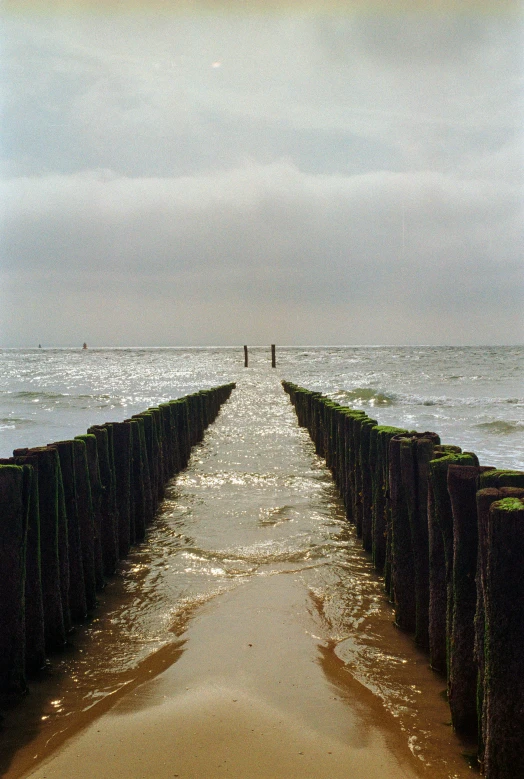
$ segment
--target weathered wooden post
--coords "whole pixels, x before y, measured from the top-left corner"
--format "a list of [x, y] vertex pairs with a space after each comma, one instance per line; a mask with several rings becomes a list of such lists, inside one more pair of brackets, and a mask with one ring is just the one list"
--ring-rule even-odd
[[25, 664], [27, 673], [33, 673], [42, 669], [45, 664], [45, 636], [41, 568], [41, 540], [39, 506], [38, 479], [38, 463], [36, 458], [31, 456], [17, 458], [16, 465], [32, 466], [24, 470], [30, 478], [30, 484], [27, 495], [28, 507], [25, 572]]
[[[38, 483], [38, 496], [40, 528], [41, 578], [46, 650], [52, 650], [65, 644], [65, 634], [70, 622], [68, 615], [69, 568], [67, 544], [67, 528], [65, 515], [60, 516], [59, 495], [59, 486], [62, 482], [58, 453], [53, 447], [39, 447], [41, 448], [15, 450], [15, 464], [23, 464], [23, 458], [29, 455], [38, 463], [35, 472]], [[60, 527], [59, 518], [64, 523]], [[65, 579], [61, 583], [61, 575]]]
[[475, 738], [477, 734], [477, 664], [474, 658], [475, 628], [475, 616], [477, 597], [477, 589], [475, 581], [477, 566], [478, 529], [476, 498], [477, 479], [480, 473], [491, 469], [487, 466], [473, 466], [452, 464], [448, 466], [447, 483], [452, 508], [453, 524], [452, 617], [449, 668], [449, 683], [448, 696], [454, 729]]
[[80, 522], [77, 505], [75, 477], [74, 452], [75, 445], [73, 441], [61, 441], [51, 445], [57, 449], [59, 455], [63, 489], [63, 497], [58, 499], [64, 502], [60, 509], [64, 509], [67, 520], [68, 555], [69, 571], [69, 591], [68, 595], [69, 609], [72, 620], [83, 621], [87, 615], [86, 590], [83, 565]]
[[31, 466], [1, 465], [0, 470], [0, 567], [2, 574], [0, 586], [0, 691], [20, 693], [26, 689], [25, 670], [25, 603], [24, 590], [29, 496], [32, 473]]
[[120, 558], [125, 558], [129, 552], [131, 543], [131, 523], [132, 519], [131, 508], [131, 468], [132, 446], [132, 426], [126, 422], [110, 423], [112, 428], [114, 457], [116, 497], [118, 509], [118, 516], [119, 524], [117, 533]]
[[247, 345], [244, 345], [244, 367], [247, 368], [248, 366], [248, 349]]
[[[475, 637], [474, 654], [478, 669], [477, 684], [478, 751], [478, 757], [479, 763], [482, 769], [484, 758], [484, 748], [487, 738], [487, 724], [488, 720], [486, 708], [486, 636], [488, 628], [486, 616], [487, 580], [490, 510], [492, 504], [505, 498], [524, 498], [524, 492], [523, 488], [508, 486], [490, 486], [484, 487], [484, 484], [497, 483], [499, 471], [491, 471], [479, 474], [478, 482], [481, 489], [476, 493], [478, 529], [477, 570], [476, 577], [477, 599], [475, 618]], [[515, 471], [512, 476], [516, 482], [524, 475]]]
[[524, 640], [524, 578], [522, 574], [524, 566], [524, 499], [508, 497], [493, 503], [489, 514], [485, 606], [486, 610], [485, 657], [485, 697], [486, 725], [484, 751], [484, 772], [487, 779], [518, 779], [524, 775], [524, 752], [521, 735], [524, 731], [524, 655], [522, 651]]
[[[449, 680], [450, 646], [452, 622], [453, 588], [453, 518], [451, 502], [447, 487], [447, 477], [448, 469], [451, 464], [471, 466], [478, 466], [478, 459], [471, 453], [451, 453], [431, 460], [429, 464], [430, 498], [431, 509], [429, 518], [431, 539], [430, 540], [430, 649], [432, 666], [438, 670], [446, 671]], [[445, 570], [446, 593], [439, 589], [431, 589], [437, 575], [440, 583], [440, 572], [435, 572], [437, 567]], [[432, 543], [440, 533], [442, 544], [440, 560], [434, 555], [435, 549], [431, 549]], [[441, 656], [435, 664], [433, 653], [437, 645], [445, 658], [444, 669]], [[435, 633], [436, 624], [433, 618], [439, 614], [439, 633]]]
[[389, 498], [391, 531], [391, 593], [395, 608], [395, 621], [400, 628], [408, 632], [415, 633], [416, 627], [416, 597], [414, 552], [409, 515], [410, 494], [407, 489], [406, 479], [401, 476], [407, 476], [407, 461], [412, 456], [411, 439], [400, 434], [390, 438], [388, 455], [389, 463]]
[[86, 445], [84, 441], [75, 438], [72, 443], [73, 449], [75, 487], [77, 512], [80, 530], [82, 561], [86, 598], [88, 612], [93, 610], [97, 604], [96, 592], [95, 545], [95, 528]]
[[102, 545], [102, 524], [101, 501], [104, 489], [101, 481], [98, 452], [98, 446], [96, 436], [90, 432], [84, 435], [76, 436], [75, 439], [85, 442], [92, 509], [92, 524], [94, 539], [93, 548], [96, 588], [101, 590], [105, 585], [103, 566]]
[[100, 540], [104, 574], [109, 575], [114, 573], [118, 559], [118, 510], [116, 500], [116, 491], [114, 469], [112, 431], [112, 427], [92, 426], [87, 433], [95, 436], [97, 443], [97, 450], [102, 491], [100, 501], [101, 523], [101, 536]]
[[272, 364], [272, 368], [276, 368], [276, 349], [275, 344], [272, 344], [271, 347], [271, 354]]

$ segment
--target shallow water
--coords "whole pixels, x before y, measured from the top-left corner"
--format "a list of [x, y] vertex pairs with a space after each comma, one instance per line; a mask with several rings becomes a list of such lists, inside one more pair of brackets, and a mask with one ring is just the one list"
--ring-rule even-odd
[[[456, 740], [449, 726], [449, 711], [441, 696], [446, 682], [429, 671], [427, 658], [392, 623], [392, 613], [379, 579], [347, 523], [331, 477], [296, 418], [274, 372], [263, 363], [247, 371], [202, 444], [195, 448], [189, 468], [170, 483], [165, 501], [145, 543], [133, 551], [101, 596], [100, 612], [74, 639], [76, 648], [54, 660], [49, 679], [32, 685], [31, 696], [8, 715], [3, 732], [4, 768], [17, 748], [7, 777], [21, 777], [56, 751], [57, 764], [49, 763], [45, 776], [60, 776], [61, 749], [69, 760], [68, 739], [81, 755], [83, 729], [102, 715], [108, 729], [125, 727], [125, 716], [179, 695], [183, 691], [235, 687], [239, 696], [251, 694], [273, 710], [293, 712], [320, 739], [332, 739], [340, 746], [354, 738], [373, 741], [378, 731], [408, 773], [440, 779], [461, 778], [471, 773], [462, 753], [472, 749]], [[330, 775], [313, 769], [312, 776]]]

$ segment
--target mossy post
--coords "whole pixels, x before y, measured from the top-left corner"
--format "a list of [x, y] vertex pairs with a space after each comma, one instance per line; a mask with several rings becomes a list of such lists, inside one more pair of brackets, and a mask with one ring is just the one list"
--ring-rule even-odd
[[87, 432], [95, 436], [97, 443], [97, 448], [100, 483], [102, 488], [99, 507], [101, 518], [100, 538], [103, 572], [106, 576], [114, 574], [118, 559], [118, 544], [117, 540], [118, 514], [116, 503], [115, 480], [113, 466], [111, 427], [93, 426]]
[[524, 721], [524, 539], [524, 498], [506, 498], [492, 504], [490, 508], [487, 558], [485, 602], [486, 606], [485, 691], [486, 731], [484, 749], [484, 772], [487, 779], [521, 779], [524, 775], [524, 752], [523, 745]]
[[492, 504], [507, 497], [518, 498], [524, 498], [524, 489], [516, 487], [482, 487], [483, 484], [497, 482], [499, 472], [495, 471], [479, 474], [478, 483], [481, 488], [476, 495], [478, 527], [477, 568], [476, 578], [477, 598], [475, 618], [475, 636], [474, 655], [478, 670], [477, 683], [478, 756], [481, 769], [484, 761], [484, 746], [487, 734], [487, 721], [485, 701], [486, 637], [488, 629], [486, 619], [486, 601], [488, 558], [490, 509]]
[[48, 446], [47, 448], [55, 452], [57, 463], [58, 499], [59, 555], [60, 577], [60, 585], [64, 623], [66, 634], [72, 630], [73, 616], [71, 612], [71, 594], [70, 590], [71, 568], [69, 557], [70, 553], [69, 520], [67, 515], [65, 491], [59, 453], [56, 447]]
[[163, 416], [161, 410], [157, 407], [150, 407], [147, 412], [153, 416], [153, 432], [154, 450], [156, 453], [156, 482], [157, 490], [156, 495], [158, 504], [162, 501], [165, 493], [165, 485], [166, 481], [164, 476], [165, 472], [164, 453]]
[[26, 689], [25, 666], [25, 576], [28, 510], [31, 470], [30, 466], [0, 465], [0, 570], [2, 574], [0, 578], [0, 691], [10, 693], [23, 693]]
[[479, 489], [494, 487], [498, 488], [507, 487], [524, 488], [524, 472], [515, 470], [491, 469], [488, 471], [484, 472], [479, 475]]
[[182, 469], [183, 468], [187, 467], [191, 454], [191, 447], [189, 425], [189, 402], [184, 398], [178, 401], [179, 414], [178, 417], [177, 431], [181, 445], [181, 450], [183, 453], [181, 464]]
[[61, 586], [60, 555], [65, 556], [67, 565], [67, 584], [64, 601], [67, 608], [68, 577], [67, 528], [64, 521], [65, 537], [61, 538], [59, 526], [59, 479], [61, 483], [60, 465], [57, 450], [51, 446], [26, 450], [22, 449], [15, 450], [15, 459], [19, 465], [24, 461], [24, 457], [28, 456], [36, 462], [35, 473], [38, 485], [38, 500], [40, 527], [40, 548], [42, 597], [44, 617], [45, 643], [46, 652], [64, 646], [66, 627], [64, 617]]
[[63, 489], [63, 497], [67, 522], [68, 553], [69, 571], [69, 611], [73, 621], [83, 621], [87, 615], [87, 606], [82, 551], [80, 521], [77, 504], [74, 453], [75, 445], [74, 441], [61, 441], [53, 444], [59, 455]]
[[370, 450], [374, 461], [373, 486], [372, 548], [373, 563], [377, 571], [385, 576], [386, 591], [390, 591], [390, 562], [386, 571], [386, 558], [390, 540], [389, 477], [388, 473], [389, 469], [388, 459], [389, 441], [393, 436], [406, 434], [406, 430], [395, 427], [379, 425], [371, 429], [371, 445]]
[[144, 502], [144, 512], [145, 526], [149, 525], [153, 521], [155, 513], [155, 502], [153, 496], [153, 488], [151, 476], [151, 469], [149, 459], [148, 437], [147, 432], [146, 415], [136, 417], [139, 425], [139, 443], [140, 457], [142, 466], [143, 478]]
[[[428, 496], [428, 541], [429, 563], [429, 600], [428, 623], [428, 636], [430, 663], [432, 669], [442, 674], [446, 675], [446, 614], [447, 592], [444, 541], [436, 513], [436, 508], [433, 484], [430, 475], [431, 460], [428, 464], [428, 480], [427, 484]], [[445, 454], [438, 452], [434, 452], [434, 459]]]
[[158, 444], [155, 437], [154, 420], [154, 415], [149, 411], [132, 418], [142, 419], [143, 425], [144, 442], [146, 451], [147, 459], [149, 487], [149, 492], [150, 508], [148, 512], [148, 522], [152, 521], [158, 504]]
[[406, 449], [403, 453], [402, 474], [408, 501], [408, 509], [414, 558], [416, 613], [415, 640], [417, 644], [425, 649], [429, 649], [429, 543], [428, 520], [428, 490], [429, 462], [433, 459], [435, 446], [440, 443], [439, 435], [429, 432], [411, 436], [411, 459]]
[[[450, 644], [453, 613], [453, 547], [454, 539], [452, 507], [447, 487], [447, 473], [450, 465], [478, 466], [478, 460], [475, 455], [467, 453], [448, 453], [443, 456], [430, 462], [430, 477], [433, 499], [433, 510], [431, 519], [436, 525], [435, 533], [440, 531], [442, 538], [446, 588], [445, 603], [434, 604], [438, 609], [445, 614], [445, 631], [444, 638], [446, 650], [446, 669], [448, 681], [451, 652]], [[442, 559], [438, 561], [433, 560], [433, 565], [442, 566]], [[430, 598], [434, 596], [434, 593], [430, 593]]]
[[347, 488], [348, 466], [348, 443], [346, 433], [346, 428], [344, 422], [344, 408], [339, 406], [335, 414], [334, 422], [335, 424], [336, 460], [335, 481], [344, 502]]
[[477, 589], [475, 581], [477, 565], [478, 530], [476, 498], [478, 474], [491, 469], [487, 467], [456, 465], [451, 464], [448, 469], [447, 484], [452, 510], [453, 524], [452, 618], [450, 648], [448, 698], [452, 716], [452, 723], [455, 730], [472, 738], [477, 737], [477, 678], [478, 668], [474, 656], [475, 632], [475, 616], [477, 597]]
[[132, 444], [132, 432], [131, 425], [126, 422], [111, 423], [113, 439], [116, 494], [119, 518], [118, 539], [119, 556], [122, 560], [128, 555], [131, 543], [131, 470]]
[[171, 478], [175, 470], [176, 464], [173, 449], [173, 443], [175, 435], [172, 426], [173, 420], [172, 418], [171, 407], [169, 403], [163, 403], [159, 405], [162, 416], [162, 436], [163, 446], [164, 484]]
[[371, 429], [377, 425], [376, 420], [367, 418], [362, 420], [360, 446], [360, 457], [362, 465], [362, 546], [366, 551], [370, 552], [372, 548], [372, 516], [373, 498], [372, 475], [371, 452]]
[[143, 420], [141, 429], [139, 419], [135, 418], [127, 421], [131, 426], [132, 430], [131, 440], [132, 444], [131, 473], [131, 498], [134, 509], [133, 514], [134, 518], [132, 538], [132, 544], [137, 543], [144, 540], [146, 532], [146, 519], [149, 508], [147, 504], [147, 499], [145, 483], [146, 470], [144, 460], [144, 451], [145, 443], [143, 433]]
[[395, 609], [396, 624], [405, 631], [415, 634], [416, 622], [416, 596], [414, 558], [408, 507], [408, 493], [406, 487], [406, 480], [401, 477], [407, 469], [407, 458], [411, 466], [412, 455], [411, 440], [400, 435], [392, 437], [389, 442], [389, 499], [391, 522], [391, 564], [392, 592]]
[[29, 455], [25, 457], [16, 458], [16, 464], [28, 466], [24, 470], [28, 482], [27, 495], [28, 506], [25, 588], [25, 654], [26, 672], [35, 673], [44, 667], [46, 659], [44, 616], [41, 571], [41, 542], [38, 483], [38, 461], [36, 457]]
[[351, 410], [348, 421], [349, 439], [349, 445], [347, 451], [349, 455], [348, 468], [348, 474], [351, 485], [351, 511], [358, 538], [362, 537], [363, 507], [361, 449], [361, 434], [362, 426], [367, 418], [365, 412], [357, 410]]
[[101, 503], [104, 490], [101, 480], [100, 473], [97, 438], [93, 433], [88, 433], [76, 437], [76, 439], [84, 442], [86, 447], [86, 452], [92, 513], [93, 541], [95, 581], [96, 589], [101, 589], [105, 586], [104, 571], [102, 548], [102, 516]]
[[91, 494], [90, 477], [87, 456], [87, 448], [84, 440], [74, 439], [73, 444], [73, 450], [75, 474], [75, 484], [77, 508], [81, 539], [81, 547], [87, 610], [92, 611], [95, 607], [97, 602], [96, 591], [97, 586], [95, 560], [95, 521]]

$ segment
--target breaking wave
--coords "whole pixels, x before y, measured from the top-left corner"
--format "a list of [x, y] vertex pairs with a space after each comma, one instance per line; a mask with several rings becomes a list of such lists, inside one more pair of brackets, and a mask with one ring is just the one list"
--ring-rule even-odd
[[396, 401], [396, 396], [391, 393], [385, 393], [373, 388], [362, 388], [360, 387], [349, 390], [339, 390], [332, 395], [332, 398], [343, 405], [351, 405], [382, 406], [388, 406], [393, 405]]
[[518, 421], [496, 420], [488, 422], [478, 423], [475, 427], [484, 431], [498, 435], [508, 435], [516, 432], [520, 432], [524, 431], [524, 423]]

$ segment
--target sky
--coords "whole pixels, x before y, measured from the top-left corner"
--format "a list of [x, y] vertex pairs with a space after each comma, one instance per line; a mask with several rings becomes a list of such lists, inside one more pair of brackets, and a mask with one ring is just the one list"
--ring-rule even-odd
[[0, 347], [71, 346], [155, 346], [261, 344], [520, 344], [524, 342], [523, 205], [523, 137], [524, 5], [517, 2], [302, 2], [169, 2], [3, 0], [0, 39]]

